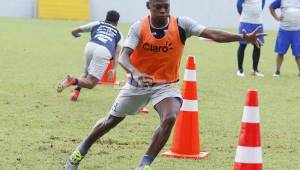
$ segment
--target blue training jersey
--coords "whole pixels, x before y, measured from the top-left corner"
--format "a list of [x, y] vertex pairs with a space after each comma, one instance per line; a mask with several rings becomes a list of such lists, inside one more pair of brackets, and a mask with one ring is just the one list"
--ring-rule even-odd
[[108, 23], [101, 21], [96, 25], [92, 27], [91, 32], [91, 40], [89, 41], [96, 43], [105, 47], [109, 50], [113, 58], [115, 55], [115, 53], [118, 42], [121, 40], [121, 34], [118, 29], [114, 26]]

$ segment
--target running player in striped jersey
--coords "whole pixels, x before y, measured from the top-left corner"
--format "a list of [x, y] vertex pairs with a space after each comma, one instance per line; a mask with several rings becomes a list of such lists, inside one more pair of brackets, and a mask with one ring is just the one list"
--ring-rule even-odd
[[114, 60], [112, 68], [109, 73], [109, 78], [111, 78], [114, 74], [117, 64], [116, 62], [121, 48], [122, 36], [121, 32], [116, 28], [120, 17], [119, 12], [112, 10], [107, 12], [105, 21], [100, 21], [92, 22], [74, 29], [71, 33], [75, 37], [80, 37], [82, 32], [90, 32], [91, 39], [86, 45], [84, 51], [84, 72], [82, 76], [78, 79], [72, 76], [67, 75], [67, 78], [60, 83], [57, 88], [57, 92], [62, 92], [66, 88], [73, 85], [78, 86], [70, 93], [70, 99], [74, 101], [78, 99], [81, 88], [86, 88], [90, 89], [94, 88], [102, 77], [110, 61], [110, 60]]

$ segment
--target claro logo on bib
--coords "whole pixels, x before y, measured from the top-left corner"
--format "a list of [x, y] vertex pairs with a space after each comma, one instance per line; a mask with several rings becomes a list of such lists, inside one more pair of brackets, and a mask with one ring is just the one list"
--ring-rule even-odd
[[157, 52], [168, 52], [168, 51], [173, 49], [172, 44], [173, 43], [170, 43], [166, 42], [165, 45], [161, 46], [156, 45], [148, 43], [144, 43], [143, 46], [142, 46], [144, 50], [148, 51]]

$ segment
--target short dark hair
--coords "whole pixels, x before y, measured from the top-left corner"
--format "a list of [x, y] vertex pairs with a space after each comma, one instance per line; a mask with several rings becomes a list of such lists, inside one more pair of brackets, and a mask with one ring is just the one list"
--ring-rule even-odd
[[111, 10], [107, 12], [105, 21], [113, 23], [117, 23], [119, 21], [120, 15], [117, 11], [113, 10]]

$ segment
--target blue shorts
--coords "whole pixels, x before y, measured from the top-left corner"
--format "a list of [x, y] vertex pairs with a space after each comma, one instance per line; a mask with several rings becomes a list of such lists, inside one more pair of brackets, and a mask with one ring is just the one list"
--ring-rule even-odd
[[300, 57], [300, 30], [294, 31], [289, 31], [281, 29], [279, 29], [276, 42], [275, 48], [275, 52], [281, 55], [282, 55], [286, 54], [288, 50], [290, 45], [291, 45], [292, 52], [295, 57]]
[[[262, 33], [264, 32], [263, 25], [261, 24], [254, 24], [241, 22], [239, 28], [239, 33], [242, 34], [244, 33], [242, 31], [243, 29], [247, 31], [247, 33], [251, 33], [252, 32], [259, 26], [261, 26], [258, 32], [258, 33]], [[260, 38], [259, 36], [259, 40], [262, 42], [260, 43], [264, 43], [264, 37], [262, 36]], [[249, 42], [244, 41], [240, 41], [240, 44], [246, 44]]]

